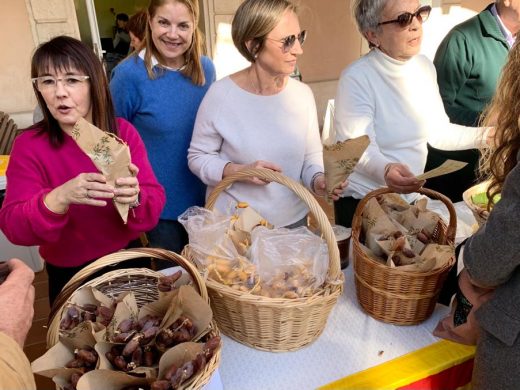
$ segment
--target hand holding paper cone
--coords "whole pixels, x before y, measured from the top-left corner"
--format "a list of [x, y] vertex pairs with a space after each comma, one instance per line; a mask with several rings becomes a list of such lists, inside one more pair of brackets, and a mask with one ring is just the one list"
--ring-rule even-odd
[[140, 190], [137, 175], [139, 171], [138, 167], [131, 163], [129, 166], [129, 169], [132, 175], [128, 177], [123, 177], [116, 180], [115, 201], [122, 204], [134, 205], [138, 202]]
[[415, 176], [410, 170], [407, 165], [399, 163], [391, 163], [386, 166], [384, 178], [387, 185], [390, 189], [398, 193], [410, 193], [415, 192], [421, 188], [424, 184], [426, 182], [415, 177]]
[[[131, 161], [130, 152], [128, 146], [121, 140], [112, 134], [106, 132], [89, 123], [84, 118], [80, 118], [73, 128], [72, 135], [79, 147], [88, 155], [99, 170], [104, 176], [108, 185], [115, 186], [117, 179], [131, 177], [132, 173], [129, 168]], [[129, 208], [129, 203], [114, 202], [120, 215], [126, 224]]]
[[323, 174], [316, 177], [313, 184], [313, 189], [315, 193], [319, 196], [324, 196], [326, 195], [334, 201], [338, 200], [345, 187], [346, 187], [348, 183], [347, 179], [334, 188], [327, 190], [327, 188], [330, 188]]

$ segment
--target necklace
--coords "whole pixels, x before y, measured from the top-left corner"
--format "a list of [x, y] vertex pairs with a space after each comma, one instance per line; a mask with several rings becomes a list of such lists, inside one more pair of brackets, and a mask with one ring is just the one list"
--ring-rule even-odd
[[179, 67], [175, 68], [164, 65], [163, 66], [165, 69], [173, 71], [182, 71], [187, 65], [187, 63], [185, 63]]
[[249, 77], [250, 85], [252, 89], [252, 92], [256, 94], [262, 95], [260, 88], [258, 88], [254, 85], [253, 81], [253, 77], [252, 73], [253, 71], [256, 75], [256, 71], [255, 73], [252, 67], [250, 68]]
[[[270, 89], [265, 87], [263, 93], [261, 88], [260, 83], [257, 72], [251, 67], [248, 73], [249, 83], [253, 93], [260, 95], [273, 95], [278, 93], [284, 88], [285, 84], [285, 78], [279, 79], [275, 79], [272, 89], [272, 92], [268, 91]], [[256, 77], [256, 81], [258, 82], [258, 88], [253, 81], [254, 78], [253, 73], [254, 73]]]

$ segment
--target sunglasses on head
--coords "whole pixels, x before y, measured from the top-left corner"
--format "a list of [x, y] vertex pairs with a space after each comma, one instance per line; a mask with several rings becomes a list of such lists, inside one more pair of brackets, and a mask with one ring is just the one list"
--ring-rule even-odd
[[285, 53], [292, 49], [297, 39], [298, 40], [301, 47], [304, 43], [306, 38], [307, 33], [306, 30], [302, 30], [298, 35], [290, 35], [281, 39], [265, 38], [267, 39], [283, 43], [282, 49]]
[[409, 26], [412, 22], [415, 16], [419, 22], [423, 23], [427, 20], [430, 14], [432, 8], [427, 5], [424, 6], [420, 7], [417, 11], [413, 13], [407, 12], [401, 13], [403, 14], [398, 15], [396, 19], [382, 22], [378, 23], [378, 26], [387, 24], [391, 24], [393, 23], [397, 24], [402, 28]]

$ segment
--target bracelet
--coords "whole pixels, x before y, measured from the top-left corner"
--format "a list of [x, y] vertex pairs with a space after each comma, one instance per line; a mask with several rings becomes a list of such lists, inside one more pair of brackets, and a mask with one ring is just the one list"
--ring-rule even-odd
[[325, 174], [322, 172], [317, 172], [312, 176], [310, 185], [311, 189], [314, 194], [317, 194], [315, 188], [315, 181], [317, 178], [319, 176]]
[[385, 166], [384, 173], [384, 179], [386, 179], [386, 175], [387, 176], [390, 169], [394, 163], [389, 163]]

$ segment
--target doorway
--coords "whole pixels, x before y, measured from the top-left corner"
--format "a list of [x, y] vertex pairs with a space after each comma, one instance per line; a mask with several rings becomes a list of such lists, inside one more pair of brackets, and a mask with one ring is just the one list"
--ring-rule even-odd
[[[129, 16], [142, 9], [146, 9], [149, 4], [149, 0], [74, 0], [75, 7], [80, 35], [82, 41], [92, 47], [101, 60], [106, 60], [106, 54], [111, 50], [114, 33], [116, 15], [123, 12]], [[205, 20], [208, 0], [198, 0], [200, 11], [199, 27], [206, 37], [208, 37]]]

